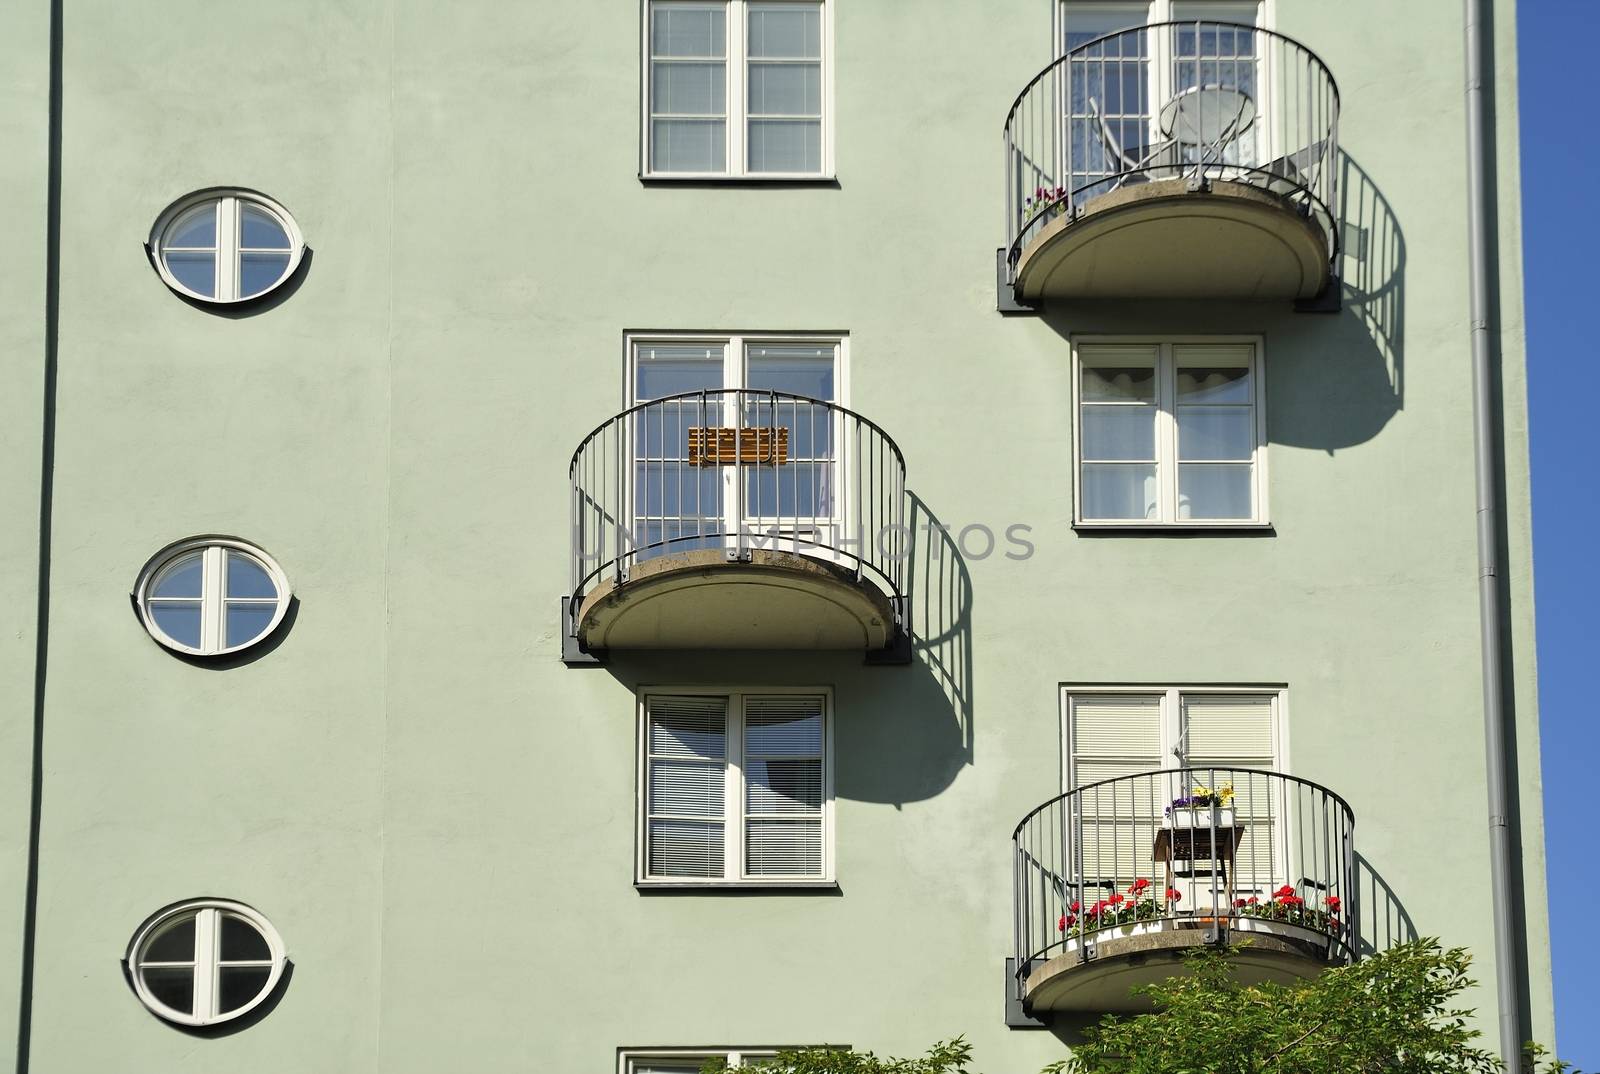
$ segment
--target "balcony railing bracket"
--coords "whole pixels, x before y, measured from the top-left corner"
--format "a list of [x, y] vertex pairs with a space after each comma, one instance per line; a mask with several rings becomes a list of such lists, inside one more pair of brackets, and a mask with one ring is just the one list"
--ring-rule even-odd
[[574, 623], [575, 606], [571, 597], [561, 597], [558, 616], [559, 630], [562, 641], [562, 662], [569, 667], [593, 667], [602, 665], [606, 654], [604, 650], [591, 651], [581, 646], [576, 634]]
[[997, 311], [1002, 314], [1037, 313], [1037, 308], [1017, 300], [1016, 291], [1012, 278], [1013, 274], [1007, 247], [997, 249]]

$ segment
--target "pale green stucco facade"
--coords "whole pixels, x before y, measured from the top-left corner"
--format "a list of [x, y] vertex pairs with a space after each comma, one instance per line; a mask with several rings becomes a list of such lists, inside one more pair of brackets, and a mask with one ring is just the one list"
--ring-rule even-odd
[[[62, 0], [58, 351], [48, 543], [48, 650], [41, 709], [35, 692], [45, 387], [50, 7], [33, 1], [0, 14], [0, 188], [11, 211], [0, 295], [0, 600], [11, 611], [1, 646], [0, 1012], [25, 1011], [29, 1071], [607, 1071], [621, 1046], [836, 1042], [898, 1054], [964, 1032], [987, 1071], [1031, 1071], [1064, 1053], [1054, 1034], [1005, 1027], [1001, 981], [1011, 937], [1011, 827], [1060, 788], [1060, 683], [1286, 683], [1292, 701], [1290, 770], [1331, 787], [1353, 805], [1374, 943], [1412, 931], [1470, 947], [1492, 983], [1469, 381], [1461, 13], [1455, 0], [1276, 0], [1275, 26], [1313, 47], [1340, 81], [1350, 220], [1382, 238], [1346, 265], [1342, 312], [1296, 315], [1286, 304], [1104, 303], [1004, 318], [995, 311], [994, 252], [1002, 237], [1000, 124], [1015, 93], [1051, 57], [1050, 4], [836, 0], [837, 185], [646, 185], [639, 180], [639, 4], [300, 2], [263, 6]], [[617, 655], [602, 669], [563, 665], [555, 603], [568, 584], [568, 459], [583, 435], [623, 407], [623, 334], [630, 329], [848, 331], [851, 405], [895, 437], [915, 496], [946, 524], [1031, 525], [1034, 557], [947, 560], [919, 578], [912, 666], [864, 667], [859, 653]], [[836, 700], [837, 894], [646, 894], [634, 888], [636, 688], [697, 683], [831, 686]], [[1087, 537], [1071, 529], [1070, 333], [1251, 333], [1265, 337], [1273, 533]], [[1510, 604], [1532, 1029], [1552, 1039], [1534, 680], [1512, 7], [1495, 4], [1500, 346], [1503, 357]], [[178, 1032], [140, 1007], [118, 967], [130, 934], [157, 907], [204, 894], [247, 901], [277, 925], [295, 969], [278, 1005], [255, 1026], [210, 1040]], [[139, 567], [165, 543], [202, 532], [240, 535], [270, 551], [292, 579], [299, 607], [273, 652], [226, 670], [183, 662], [150, 642], [127, 603]], [[140, 248], [157, 213], [184, 192], [222, 183], [264, 190], [294, 212], [314, 256], [300, 288], [249, 317], [217, 316], [174, 298]], [[29, 921], [30, 755], [42, 734], [36, 917]], [[985, 449], [1002, 422], [1025, 457]], [[1473, 996], [1491, 1028], [1492, 987]], [[35, 959], [18, 972], [31, 924]]]

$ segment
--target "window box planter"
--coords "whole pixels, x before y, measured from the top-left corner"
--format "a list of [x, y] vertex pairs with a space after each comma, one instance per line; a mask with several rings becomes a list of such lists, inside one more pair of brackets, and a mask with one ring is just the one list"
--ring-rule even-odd
[[1174, 829], [1201, 828], [1210, 828], [1214, 825], [1218, 829], [1235, 827], [1235, 810], [1231, 807], [1220, 807], [1199, 806], [1172, 809], [1165, 819], [1165, 826]]

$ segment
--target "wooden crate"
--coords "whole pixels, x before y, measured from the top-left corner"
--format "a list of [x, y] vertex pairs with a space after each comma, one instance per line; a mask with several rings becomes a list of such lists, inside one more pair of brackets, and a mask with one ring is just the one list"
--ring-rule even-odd
[[788, 427], [771, 428], [692, 427], [688, 429], [688, 464], [695, 466], [710, 466], [747, 464], [785, 465], [788, 461]]

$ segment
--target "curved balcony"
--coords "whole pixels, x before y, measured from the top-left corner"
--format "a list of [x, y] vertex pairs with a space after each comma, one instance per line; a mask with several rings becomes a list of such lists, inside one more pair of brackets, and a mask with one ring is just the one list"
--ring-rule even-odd
[[1005, 122], [1008, 233], [1001, 280], [1017, 303], [1033, 307], [1050, 298], [1142, 298], [1310, 299], [1332, 293], [1339, 236], [1336, 190], [1339, 95], [1333, 76], [1315, 54], [1291, 38], [1249, 25], [1184, 20], [1123, 30], [1080, 45], [1041, 71], [1018, 96]]
[[725, 389], [690, 392], [641, 403], [608, 420], [585, 438], [572, 458], [572, 590], [563, 603], [564, 655], [570, 662], [589, 662], [609, 651], [625, 649], [726, 649], [861, 650], [871, 662], [907, 662], [910, 656], [906, 570], [911, 535], [905, 524], [904, 461], [896, 443], [872, 421], [830, 402], [775, 391]]
[[[1149, 772], [1091, 783], [1051, 800], [1028, 814], [1014, 831], [1015, 985], [1022, 1006], [1036, 1018], [1048, 1012], [1138, 1012], [1151, 1008], [1130, 989], [1184, 973], [1184, 952], [1200, 944], [1230, 943], [1240, 947], [1233, 969], [1243, 983], [1301, 980], [1354, 957], [1359, 920], [1354, 871], [1353, 814], [1342, 798], [1320, 786], [1282, 773], [1238, 768], [1193, 768]], [[1228, 802], [1184, 806], [1196, 787], [1233, 790]]]

